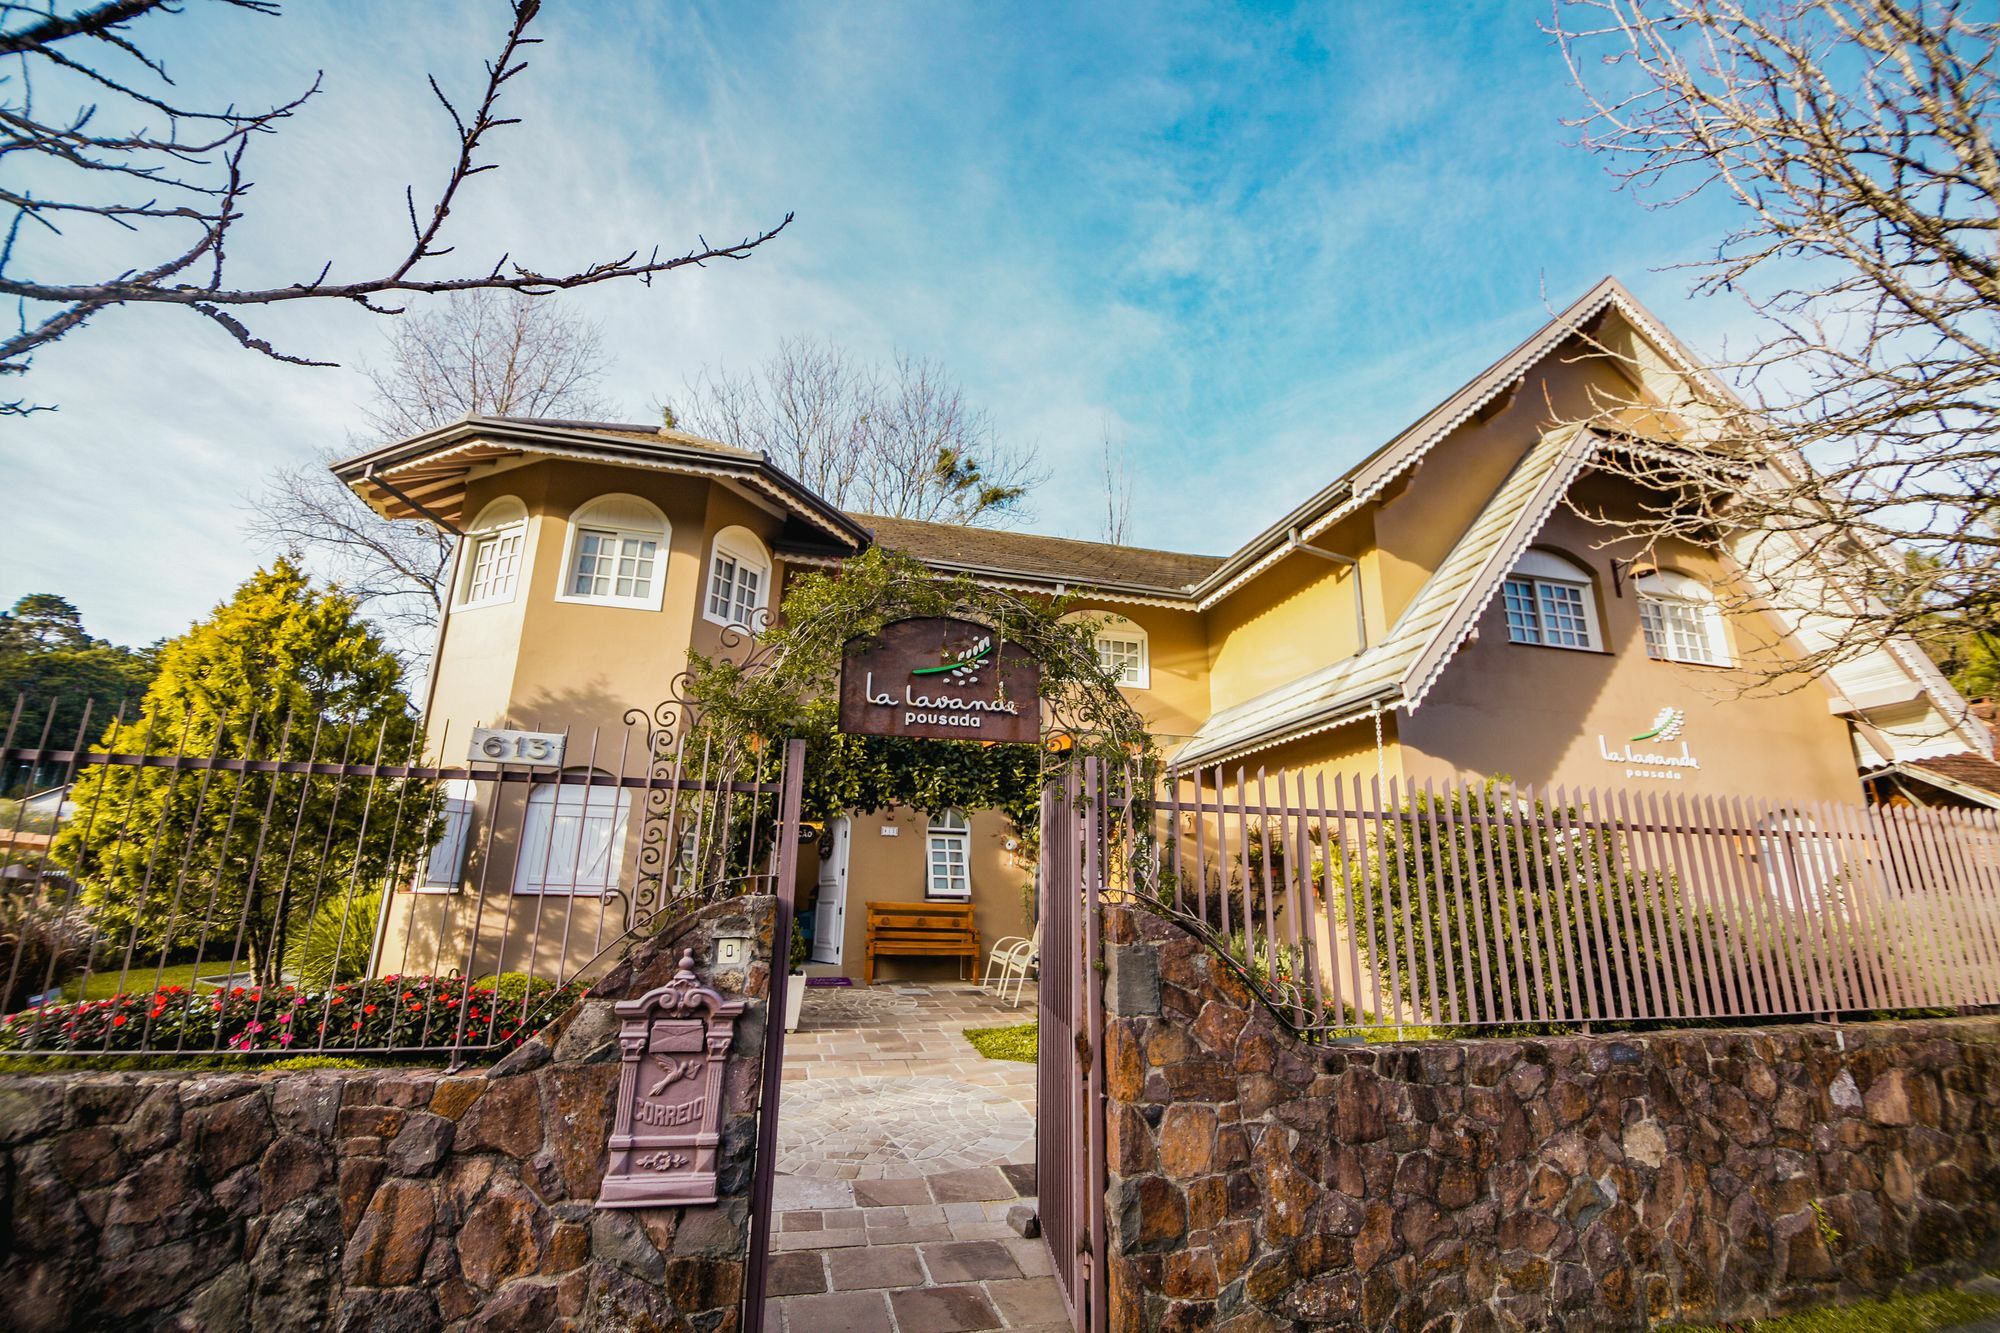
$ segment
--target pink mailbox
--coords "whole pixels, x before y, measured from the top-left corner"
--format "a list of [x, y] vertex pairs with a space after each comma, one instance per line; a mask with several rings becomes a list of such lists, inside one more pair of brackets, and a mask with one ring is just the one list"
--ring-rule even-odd
[[697, 980], [692, 952], [684, 952], [674, 979], [640, 998], [616, 1003], [623, 1062], [616, 1114], [609, 1143], [609, 1163], [596, 1206], [603, 1208], [668, 1207], [717, 1201], [716, 1163], [726, 1060], [745, 1001], [727, 999]]

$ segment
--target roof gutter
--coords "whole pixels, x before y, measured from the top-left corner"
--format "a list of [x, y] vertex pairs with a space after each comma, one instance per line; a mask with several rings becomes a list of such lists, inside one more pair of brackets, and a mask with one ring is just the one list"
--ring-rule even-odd
[[1304, 721], [1271, 727], [1227, 745], [1217, 746], [1197, 762], [1181, 758], [1193, 747], [1185, 747], [1166, 763], [1170, 772], [1215, 764], [1314, 735], [1381, 712], [1392, 711], [1401, 703], [1402, 688], [1397, 684], [1390, 684], [1358, 699], [1345, 699], [1307, 717]]

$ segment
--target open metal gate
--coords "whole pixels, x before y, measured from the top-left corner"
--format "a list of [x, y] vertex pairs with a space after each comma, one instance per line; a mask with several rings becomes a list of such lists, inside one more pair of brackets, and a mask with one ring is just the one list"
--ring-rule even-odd
[[1099, 899], [1104, 877], [1104, 847], [1109, 813], [1099, 761], [1091, 759], [1044, 788], [1041, 805], [1040, 969], [1036, 1141], [1040, 1222], [1078, 1333], [1099, 1333], [1107, 1327], [1105, 1239], [1104, 1006]]

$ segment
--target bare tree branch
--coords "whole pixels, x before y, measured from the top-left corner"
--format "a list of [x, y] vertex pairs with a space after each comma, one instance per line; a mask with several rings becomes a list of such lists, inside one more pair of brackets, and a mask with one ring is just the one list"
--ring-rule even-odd
[[1587, 354], [1617, 359], [1672, 409], [1664, 432], [1634, 428], [1627, 408], [1604, 401], [1594, 424], [1629, 443], [1604, 461], [1648, 496], [1639, 517], [1593, 514], [1645, 548], [1672, 539], [1706, 544], [1752, 566], [1806, 646], [1808, 672], [1950, 626], [1989, 639], [2000, 625], [2000, 161], [1993, 136], [2000, 99], [2000, 27], [1990, 6], [1966, 0], [1560, 0], [1553, 31], [1590, 109], [1572, 123], [1625, 187], [1651, 208], [1721, 190], [1743, 219], [1695, 269], [1697, 294], [1736, 293], [1759, 318], [1754, 340], [1711, 363], [1742, 397], [1693, 365], [1662, 365], [1633, 348], [1594, 341]]
[[1046, 478], [1033, 448], [1000, 442], [987, 413], [968, 404], [961, 388], [934, 361], [900, 355], [889, 367], [862, 366], [838, 348], [810, 338], [786, 338], [772, 357], [748, 374], [706, 370], [686, 385], [683, 400], [667, 407], [672, 423], [718, 440], [759, 450], [833, 503], [858, 512], [950, 523], [996, 525], [1024, 517], [1028, 494]]
[[[485, 154], [492, 132], [520, 122], [499, 110], [504, 87], [526, 69], [525, 53], [541, 0], [510, 0], [511, 23], [473, 104], [456, 104], [434, 77], [429, 83], [457, 134], [458, 152], [430, 204], [420, 210], [414, 186], [404, 192], [412, 237], [405, 253], [368, 276], [334, 276], [329, 262], [308, 279], [277, 285], [233, 285], [225, 278], [226, 241], [252, 183], [244, 176], [244, 155], [252, 136], [269, 133], [319, 92], [319, 78], [298, 97], [260, 112], [193, 109], [141, 88], [145, 77], [171, 87], [164, 70], [125, 29], [137, 18], [181, 13], [169, 0], [109, 0], [71, 13], [35, 12], [15, 27], [19, 6], [0, 7], [0, 58], [13, 58], [16, 77], [0, 77], [0, 162], [20, 154], [51, 169], [67, 186], [57, 195], [13, 185], [0, 195], [0, 206], [14, 209], [0, 257], [0, 297], [12, 297], [21, 310], [15, 331], [0, 335], [0, 374], [25, 375], [36, 351], [82, 328], [100, 311], [130, 304], [175, 305], [203, 316], [246, 348], [295, 365], [332, 364], [278, 349], [246, 325], [240, 310], [304, 300], [346, 300], [378, 314], [402, 315], [406, 296], [492, 290], [533, 295], [630, 279], [649, 285], [660, 274], [717, 260], [743, 259], [784, 230], [792, 218], [733, 242], [712, 245], [703, 238], [678, 253], [638, 248], [576, 268], [547, 271], [503, 254], [488, 267], [440, 275], [430, 271], [456, 249], [443, 239], [466, 182], [499, 166]], [[21, 223], [31, 221], [62, 235], [64, 219], [101, 222], [154, 238], [167, 255], [150, 267], [80, 281], [12, 272]], [[85, 104], [51, 122], [40, 117], [31, 92], [38, 67], [80, 77], [135, 110], [165, 115], [163, 129], [99, 130], [100, 107]], [[213, 0], [259, 14], [277, 14], [270, 0]], [[105, 58], [136, 61], [138, 76], [116, 74], [102, 63]], [[0, 403], [0, 417], [35, 410], [25, 399]], [[118, 190], [136, 184], [148, 191], [144, 198], [121, 197]], [[183, 277], [199, 264], [207, 271], [200, 282]]]
[[[596, 390], [608, 358], [600, 329], [551, 300], [518, 293], [480, 291], [450, 296], [434, 309], [398, 321], [389, 337], [387, 359], [366, 369], [375, 397], [364, 410], [379, 442], [417, 434], [468, 415], [602, 417], [610, 412]], [[391, 522], [374, 513], [327, 469], [336, 456], [330, 453], [305, 464], [280, 469], [250, 505], [249, 532], [273, 552], [303, 555], [362, 604], [408, 661], [421, 653], [444, 608], [453, 537], [427, 524]]]

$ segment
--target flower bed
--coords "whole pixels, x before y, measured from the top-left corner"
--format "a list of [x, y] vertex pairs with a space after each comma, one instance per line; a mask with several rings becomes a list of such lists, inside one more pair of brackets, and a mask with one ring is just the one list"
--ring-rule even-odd
[[581, 994], [582, 987], [512, 976], [470, 982], [458, 977], [389, 976], [306, 991], [292, 985], [205, 990], [173, 985], [154, 991], [120, 994], [104, 999], [45, 1005], [0, 1017], [0, 1051], [226, 1051], [238, 1053], [337, 1050], [513, 1049], [557, 1016]]

